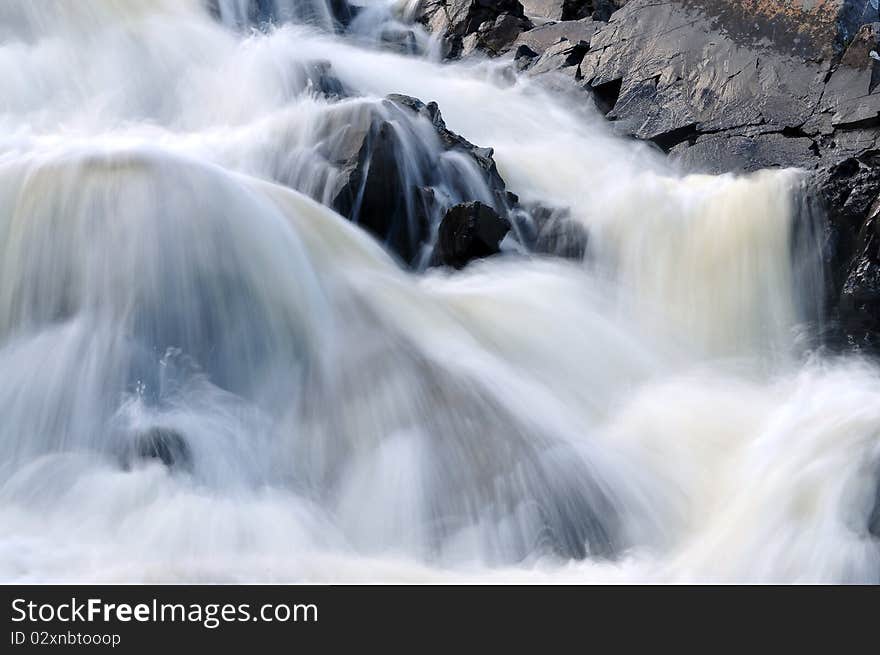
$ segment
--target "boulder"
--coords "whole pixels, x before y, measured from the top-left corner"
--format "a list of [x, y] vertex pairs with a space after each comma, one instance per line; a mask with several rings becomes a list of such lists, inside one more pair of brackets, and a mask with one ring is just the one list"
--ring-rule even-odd
[[515, 201], [497, 170], [491, 149], [476, 146], [447, 128], [436, 103], [425, 104], [416, 98], [393, 93], [373, 110], [366, 120], [346, 122], [342, 135], [326, 155], [337, 166], [338, 174], [328, 204], [337, 211], [373, 234], [406, 263], [416, 268], [424, 267], [430, 254], [427, 250], [438, 224], [448, 208], [457, 203], [480, 199], [504, 217]]
[[491, 207], [479, 201], [475, 201], [455, 205], [447, 210], [439, 226], [438, 237], [432, 259], [432, 264], [461, 268], [471, 261], [489, 256], [500, 252], [500, 242], [510, 230], [510, 222], [501, 216]]

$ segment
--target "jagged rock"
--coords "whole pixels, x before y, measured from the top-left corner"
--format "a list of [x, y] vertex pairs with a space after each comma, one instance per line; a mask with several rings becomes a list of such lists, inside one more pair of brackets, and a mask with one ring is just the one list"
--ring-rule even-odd
[[839, 65], [834, 71], [825, 86], [819, 111], [829, 116], [828, 122], [832, 128], [869, 127], [880, 127], [880, 92], [875, 92], [880, 83], [880, 21], [862, 27], [846, 50]]
[[[777, 139], [763, 136], [773, 132], [799, 139], [811, 139], [815, 145], [802, 141], [794, 145], [792, 164], [799, 165], [807, 144], [813, 151], [814, 165], [838, 144], [828, 137], [843, 120], [854, 126], [877, 119], [876, 97], [871, 89], [873, 70], [864, 55], [876, 33], [870, 26], [857, 33], [859, 26], [877, 17], [877, 7], [869, 0], [832, 0], [822, 3], [774, 0], [708, 0], [698, 3], [691, 0], [630, 0], [590, 40], [590, 48], [578, 71], [588, 89], [603, 89], [607, 114], [621, 132], [657, 142], [668, 151], [681, 144], [674, 152], [691, 164], [698, 163], [715, 170], [753, 168], [776, 163], [750, 159], [753, 154], [769, 153]], [[726, 136], [732, 145], [723, 162], [718, 161], [716, 144]], [[685, 155], [686, 148], [696, 145], [698, 149]], [[713, 141], [699, 138], [710, 134]], [[754, 134], [742, 133], [748, 127]]]
[[521, 34], [514, 44], [515, 49], [524, 45], [539, 55], [552, 46], [563, 40], [568, 40], [575, 43], [582, 42], [589, 44], [593, 36], [601, 24], [591, 19], [581, 19], [583, 20], [568, 21], [548, 24], [536, 27]]
[[[693, 141], [678, 141], [683, 135], [679, 133], [671, 133], [654, 139], [655, 143], [668, 152], [673, 160], [686, 170], [691, 171], [698, 170], [712, 172], [741, 171], [746, 172], [773, 167], [812, 167], [816, 164], [817, 147], [813, 139], [805, 136], [792, 136], [784, 131], [756, 127], [730, 130], [700, 135], [694, 134]], [[666, 146], [677, 141], [677, 145], [670, 149]]]
[[386, 97], [391, 102], [428, 119], [444, 147], [445, 150], [464, 154], [475, 163], [481, 172], [485, 184], [491, 191], [498, 205], [502, 206], [510, 204], [510, 195], [506, 189], [506, 184], [498, 172], [494, 158], [494, 150], [490, 148], [477, 146], [447, 128], [436, 102], [430, 102], [426, 104], [416, 98], [400, 94], [392, 94]]
[[547, 48], [528, 68], [529, 74], [534, 75], [569, 69], [572, 76], [576, 74], [578, 66], [589, 48], [589, 43], [582, 41], [575, 42], [565, 39]]
[[522, 0], [526, 16], [535, 21], [566, 21], [590, 18], [600, 21], [607, 21], [614, 12], [625, 4], [628, 0]]
[[[880, 256], [876, 224], [878, 152], [880, 148], [880, 60], [878, 48], [880, 12], [873, 0], [631, 0], [595, 31], [576, 75], [620, 133], [655, 142], [683, 169], [715, 173], [795, 166], [817, 170], [811, 185], [828, 214], [827, 247], [830, 274], [829, 307], [844, 340], [854, 345], [880, 347]], [[535, 61], [527, 69], [534, 74], [538, 67]]]
[[500, 252], [499, 244], [510, 229], [510, 222], [498, 214], [493, 208], [478, 201], [455, 205], [447, 210], [439, 226], [438, 238], [431, 264], [451, 266], [460, 269], [473, 260], [486, 257]]
[[528, 45], [522, 44], [516, 48], [514, 55], [514, 64], [517, 70], [521, 71], [529, 67], [540, 55], [528, 46]]
[[[416, 98], [392, 93], [366, 121], [349, 123], [341, 141], [334, 145], [332, 156], [340, 172], [329, 203], [337, 211], [375, 235], [407, 263], [418, 268], [423, 264], [424, 249], [431, 239], [434, 229], [448, 207], [454, 204], [479, 199], [493, 204], [494, 210], [505, 216], [513, 202], [494, 162], [492, 149], [478, 147], [448, 129], [435, 102], [425, 104]], [[466, 180], [468, 175], [477, 176], [480, 187], [487, 190], [489, 197], [475, 196], [475, 187]], [[419, 118], [426, 119], [436, 141], [432, 142], [416, 123]], [[454, 155], [454, 163], [443, 159]], [[469, 168], [462, 172], [462, 164]]]
[[424, 25], [431, 32], [442, 36], [444, 56], [454, 58], [479, 50], [495, 56], [508, 50], [521, 32], [532, 27], [532, 23], [525, 17], [522, 5], [518, 0], [429, 0], [419, 6], [416, 12], [416, 20]]
[[819, 170], [813, 177], [811, 186], [815, 191], [827, 218], [827, 230], [825, 245], [828, 274], [828, 300], [837, 335], [848, 345], [876, 352], [880, 346], [880, 244], [878, 231], [880, 208], [880, 151], [868, 151], [858, 158], [850, 158]]

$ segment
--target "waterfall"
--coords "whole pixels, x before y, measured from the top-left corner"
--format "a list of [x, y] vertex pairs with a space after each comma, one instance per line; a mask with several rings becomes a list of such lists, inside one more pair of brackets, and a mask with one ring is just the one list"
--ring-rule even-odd
[[[855, 355], [831, 358], [820, 346], [815, 307], [822, 288], [821, 254], [810, 240], [816, 218], [801, 212], [802, 172], [764, 171], [748, 176], [681, 176], [655, 150], [617, 138], [585, 98], [579, 104], [512, 73], [504, 60], [439, 64], [424, 33], [407, 23], [397, 2], [365, 3], [345, 31], [334, 3], [296, 2], [82, 0], [76, 3], [10, 0], [0, 13], [0, 360], [0, 579], [7, 581], [652, 581], [863, 582], [880, 580], [880, 544], [876, 514], [880, 445], [880, 370]], [[584, 257], [576, 261], [533, 253], [512, 234], [502, 253], [455, 272], [426, 267], [443, 208], [473, 197], [507, 211], [474, 161], [446, 148], [430, 119], [386, 100], [394, 92], [437, 103], [448, 128], [474, 144], [493, 147], [499, 174], [523, 202], [564, 209], [588, 236]], [[429, 187], [439, 205], [427, 214], [423, 240], [404, 239], [413, 256], [402, 262], [397, 242], [329, 209], [345, 175], [353, 134], [367, 132], [376, 120], [394, 130], [393, 167], [405, 187]], [[381, 46], [383, 30], [412, 29], [416, 53]], [[406, 203], [401, 213], [408, 225], [420, 210]]]

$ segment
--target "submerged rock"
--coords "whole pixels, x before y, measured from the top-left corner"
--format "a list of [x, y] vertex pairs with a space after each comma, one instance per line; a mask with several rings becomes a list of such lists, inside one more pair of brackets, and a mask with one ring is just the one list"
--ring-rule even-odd
[[493, 208], [477, 201], [455, 205], [447, 210], [440, 224], [437, 243], [432, 259], [432, 264], [451, 266], [455, 268], [461, 268], [471, 261], [495, 254], [500, 251], [500, 242], [510, 229], [510, 221], [500, 216]]

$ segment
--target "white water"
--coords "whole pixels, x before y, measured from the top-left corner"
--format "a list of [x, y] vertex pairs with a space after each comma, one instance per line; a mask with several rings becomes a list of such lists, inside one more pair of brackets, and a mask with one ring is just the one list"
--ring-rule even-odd
[[[804, 351], [808, 300], [815, 290], [792, 264], [792, 224], [799, 174], [793, 170], [745, 177], [678, 177], [651, 150], [613, 138], [582, 97], [555, 97], [504, 72], [502, 63], [444, 65], [373, 48], [383, 3], [355, 36], [332, 36], [323, 21], [253, 33], [241, 29], [241, 2], [223, 2], [225, 25], [195, 2], [13, 0], [0, 5], [0, 443], [0, 579], [7, 581], [490, 581], [494, 582], [807, 581], [859, 582], [880, 580], [880, 542], [867, 531], [880, 469], [880, 373], [855, 357], [831, 360]], [[320, 153], [329, 139], [393, 91], [438, 101], [449, 128], [494, 151], [507, 187], [528, 199], [566, 207], [591, 230], [586, 262], [506, 256], [474, 265], [461, 273], [407, 274], [363, 231], [281, 182], [322, 200], [334, 169]], [[193, 458], [190, 469], [124, 459], [134, 435], [156, 425], [182, 434]], [[354, 99], [328, 101], [311, 92], [309, 64], [327, 59]], [[405, 128], [431, 148], [431, 129], [416, 120]]]

